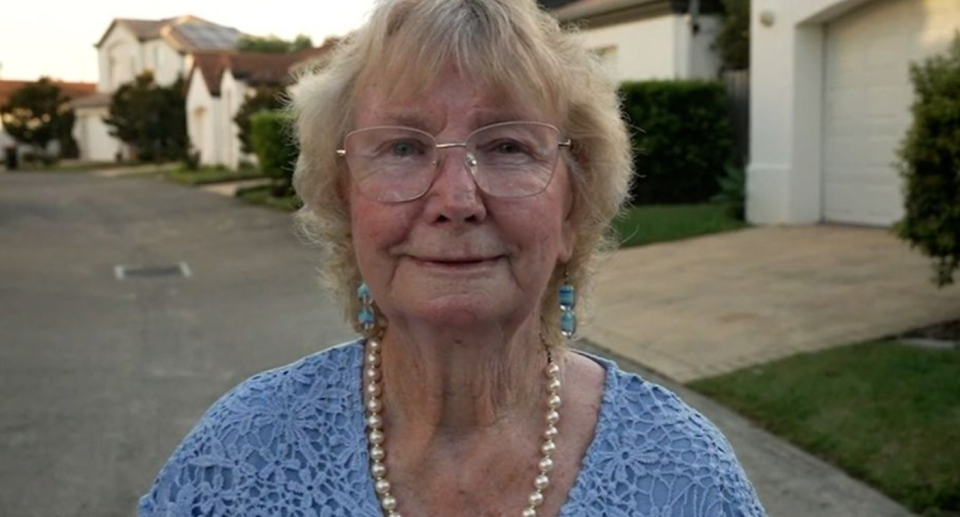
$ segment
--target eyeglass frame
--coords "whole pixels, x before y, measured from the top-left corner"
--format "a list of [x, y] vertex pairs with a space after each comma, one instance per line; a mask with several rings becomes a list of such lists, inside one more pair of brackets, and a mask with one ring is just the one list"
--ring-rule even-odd
[[[517, 120], [489, 124], [475, 129], [469, 133], [463, 142], [438, 142], [435, 136], [426, 131], [407, 126], [373, 126], [356, 129], [347, 133], [343, 138], [344, 143], [351, 135], [365, 131], [383, 129], [399, 129], [411, 131], [425, 135], [433, 141], [435, 152], [441, 150], [461, 147], [466, 148], [470, 139], [477, 133], [492, 128], [517, 124], [530, 124], [549, 128], [554, 130], [561, 137], [563, 133], [556, 126], [542, 122]], [[478, 164], [475, 157], [470, 153], [466, 153], [464, 163], [470, 173], [471, 177], [478, 189], [488, 195], [503, 199], [522, 199], [540, 194], [549, 186], [553, 178], [559, 156], [559, 151], [552, 166], [550, 178], [541, 189], [535, 192], [518, 196], [507, 196], [492, 194], [486, 191], [477, 180], [476, 175]], [[413, 197], [396, 201], [380, 201], [390, 203], [403, 203], [419, 199], [427, 193], [436, 180], [441, 161], [437, 159], [434, 164], [434, 176], [423, 191]], [[573, 142], [569, 137], [556, 143], [558, 148], [570, 148]], [[347, 153], [344, 144], [335, 150], [338, 157], [347, 158]]]

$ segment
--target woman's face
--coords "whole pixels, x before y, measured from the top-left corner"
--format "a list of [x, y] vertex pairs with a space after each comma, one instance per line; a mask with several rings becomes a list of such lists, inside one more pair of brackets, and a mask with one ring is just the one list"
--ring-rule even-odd
[[[354, 246], [361, 274], [370, 287], [376, 303], [391, 322], [465, 328], [477, 325], [518, 325], [538, 315], [539, 301], [555, 267], [569, 260], [573, 247], [570, 180], [562, 158], [558, 160], [551, 182], [542, 193], [527, 197], [510, 199], [491, 197], [479, 189], [464, 162], [464, 148], [438, 150], [439, 170], [435, 180], [422, 198], [399, 203], [383, 203], [360, 193], [352, 182], [348, 188]], [[558, 125], [551, 117], [514, 104], [463, 79], [453, 66], [417, 97], [400, 102], [388, 102], [389, 81], [374, 80], [358, 93], [355, 128], [378, 126], [409, 126], [432, 134], [438, 142], [463, 142], [473, 130], [490, 124], [509, 121], [536, 121]]]

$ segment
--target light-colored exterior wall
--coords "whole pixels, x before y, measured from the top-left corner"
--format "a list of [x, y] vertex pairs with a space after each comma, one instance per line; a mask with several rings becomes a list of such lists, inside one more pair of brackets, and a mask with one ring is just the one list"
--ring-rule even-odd
[[109, 93], [114, 91], [122, 84], [133, 80], [143, 69], [141, 45], [135, 35], [122, 25], [117, 24], [98, 49], [100, 75], [97, 88], [99, 92]]
[[716, 36], [719, 24], [716, 16], [701, 16], [698, 20], [700, 30], [694, 33], [689, 15], [666, 15], [657, 17], [582, 30], [581, 36], [586, 46], [601, 56], [615, 81], [658, 79], [682, 79], [699, 78], [716, 79], [720, 64], [719, 60], [710, 48]]
[[222, 125], [222, 107], [220, 99], [212, 96], [199, 70], [194, 70], [190, 79], [186, 105], [187, 113], [188, 136], [192, 147], [191, 152], [199, 152], [200, 162], [207, 165], [223, 164], [223, 130], [217, 127]]
[[[925, 25], [936, 25], [936, 30], [902, 31], [904, 40], [897, 44], [919, 49], [909, 59], [919, 59], [945, 48], [954, 28], [960, 28], [960, 10], [955, 0], [760, 0], [753, 0], [751, 19], [751, 162], [748, 167], [747, 194], [747, 218], [755, 224], [804, 224], [824, 220], [824, 134], [825, 110], [843, 109], [843, 106], [828, 103], [825, 93], [825, 55], [833, 50], [827, 42], [827, 24], [869, 3], [890, 2], [912, 2], [906, 8], [919, 10]], [[870, 18], [872, 23], [899, 24], [905, 21], [881, 16]], [[908, 59], [903, 59], [901, 72], [905, 81]], [[899, 106], [898, 111], [906, 110], [908, 106]]]
[[226, 136], [224, 145], [223, 164], [232, 169], [237, 169], [242, 161], [247, 162], [255, 162], [255, 157], [242, 152], [239, 137], [239, 128], [234, 121], [236, 115], [248, 97], [254, 93], [253, 89], [248, 87], [245, 82], [237, 80], [228, 69], [223, 75], [220, 88], [223, 113], [221, 129], [222, 134]]
[[77, 108], [76, 113], [76, 119], [73, 131], [73, 136], [78, 145], [81, 160], [96, 161], [114, 161], [118, 152], [125, 152], [124, 146], [116, 139], [110, 136], [108, 126], [102, 121], [108, 114], [108, 108]]
[[186, 61], [183, 55], [176, 51], [162, 38], [142, 43], [141, 50], [145, 70], [146, 69], [153, 71], [156, 82], [165, 86], [174, 83], [180, 75], [185, 78], [189, 71], [186, 67]]

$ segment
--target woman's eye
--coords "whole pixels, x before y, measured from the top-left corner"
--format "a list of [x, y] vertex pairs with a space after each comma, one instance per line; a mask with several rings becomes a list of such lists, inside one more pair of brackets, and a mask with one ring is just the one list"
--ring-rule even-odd
[[513, 141], [502, 141], [497, 143], [494, 147], [495, 152], [503, 154], [511, 154], [524, 153], [526, 150], [525, 146], [521, 145], [519, 142]]
[[419, 147], [415, 144], [411, 142], [395, 142], [390, 146], [390, 151], [393, 156], [404, 157], [415, 155], [419, 152]]

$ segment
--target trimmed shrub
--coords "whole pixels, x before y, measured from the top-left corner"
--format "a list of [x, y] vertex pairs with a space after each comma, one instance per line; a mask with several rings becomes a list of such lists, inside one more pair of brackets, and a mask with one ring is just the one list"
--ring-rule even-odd
[[274, 196], [286, 196], [292, 194], [292, 178], [298, 153], [297, 146], [293, 138], [291, 128], [292, 118], [285, 113], [276, 111], [255, 113], [251, 118], [251, 142], [262, 170], [265, 174], [274, 180]]
[[719, 180], [728, 165], [735, 162], [736, 152], [725, 92], [722, 83], [698, 80], [680, 81], [660, 81], [626, 82], [620, 88], [624, 111], [632, 132], [637, 180], [633, 185], [631, 195], [633, 204], [671, 204], [708, 202], [719, 190]]
[[953, 275], [960, 266], [960, 31], [945, 53], [911, 66], [911, 78], [915, 92], [915, 100], [912, 107], [913, 121], [899, 151], [899, 167], [904, 181], [905, 199], [905, 218], [895, 227], [899, 236], [934, 260], [935, 282], [940, 287], [953, 283]]

